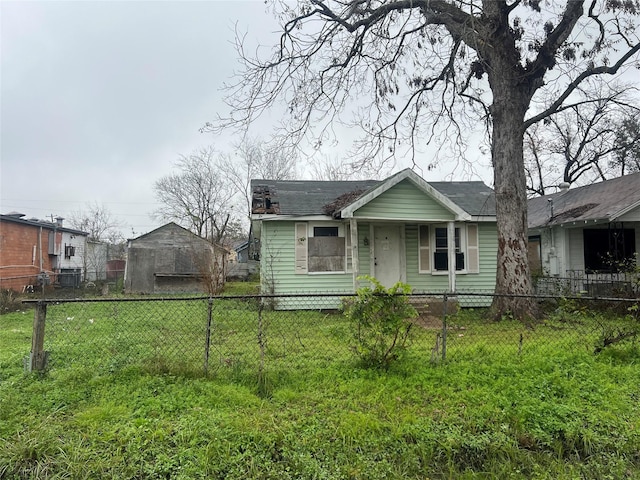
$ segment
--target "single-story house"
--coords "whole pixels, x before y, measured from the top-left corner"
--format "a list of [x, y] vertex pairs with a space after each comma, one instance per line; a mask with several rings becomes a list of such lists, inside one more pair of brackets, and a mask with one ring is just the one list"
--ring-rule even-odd
[[225, 276], [226, 250], [223, 246], [214, 244], [198, 236], [175, 223], [171, 222], [137, 238], [128, 240], [124, 282], [126, 293], [187, 293], [194, 292], [214, 293], [222, 287]]
[[558, 193], [530, 199], [528, 203], [529, 246], [532, 269], [544, 277], [554, 277], [568, 279], [565, 286], [574, 291], [582, 291], [593, 294], [602, 294], [617, 286], [611, 282], [629, 282], [624, 272], [639, 265], [637, 254], [640, 244], [640, 172], [576, 188], [569, 188], [568, 184], [561, 185], [561, 189]]
[[375, 277], [386, 287], [400, 281], [407, 283], [417, 292], [455, 292], [460, 290], [493, 291], [496, 277], [497, 239], [494, 192], [480, 181], [458, 182], [428, 182], [409, 168], [380, 181], [302, 181], [252, 180], [252, 231], [260, 243], [260, 273], [263, 292], [280, 294], [303, 293], [353, 293], [360, 285], [359, 277], [366, 274]]
[[18, 291], [29, 291], [43, 284], [78, 288], [83, 278], [83, 269], [88, 233], [63, 226], [63, 218], [59, 217], [52, 221], [41, 220], [34, 218], [27, 219], [24, 214], [12, 212], [0, 216], [0, 288]]

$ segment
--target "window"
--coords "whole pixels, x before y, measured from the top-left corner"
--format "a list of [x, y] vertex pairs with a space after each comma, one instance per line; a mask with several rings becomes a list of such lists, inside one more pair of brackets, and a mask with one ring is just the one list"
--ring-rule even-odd
[[64, 254], [65, 258], [70, 258], [74, 256], [75, 256], [75, 246], [65, 244], [64, 251], [65, 252]]
[[[449, 260], [448, 243], [448, 229], [446, 225], [420, 225], [418, 242], [419, 248], [419, 273], [432, 273], [447, 272]], [[456, 271], [464, 273], [479, 273], [478, 240], [478, 226], [474, 224], [468, 225], [458, 225], [454, 226], [455, 264]]]
[[296, 273], [316, 273], [345, 272], [349, 270], [351, 265], [350, 239], [348, 237], [348, 228], [343, 225], [313, 225], [309, 227], [307, 223], [296, 223], [296, 244], [295, 253]]
[[617, 272], [621, 268], [623, 263], [633, 258], [636, 251], [635, 246], [635, 229], [613, 228], [606, 229], [583, 229], [584, 252], [585, 270], [589, 272]]
[[[448, 231], [447, 227], [435, 227], [435, 232], [434, 271], [448, 271], [448, 261], [449, 257], [448, 252]], [[456, 270], [464, 270], [464, 254], [461, 247], [461, 231], [459, 227], [454, 228], [455, 234], [455, 254]]]

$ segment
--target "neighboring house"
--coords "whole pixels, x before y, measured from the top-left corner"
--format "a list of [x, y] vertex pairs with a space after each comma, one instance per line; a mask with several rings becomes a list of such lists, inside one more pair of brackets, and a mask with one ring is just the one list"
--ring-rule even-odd
[[234, 247], [236, 254], [236, 258], [238, 263], [247, 263], [249, 259], [249, 250], [250, 245], [249, 240], [240, 243]]
[[0, 216], [0, 288], [21, 291], [30, 290], [43, 283], [77, 288], [83, 279], [83, 267], [88, 233], [63, 227], [63, 218], [59, 217], [53, 222], [34, 219], [25, 219], [23, 214], [15, 212]]
[[259, 269], [258, 262], [251, 256], [251, 245], [249, 240], [239, 243], [235, 246], [233, 251], [235, 259], [235, 261], [231, 260], [228, 263], [227, 278], [245, 280], [251, 275], [256, 273]]
[[631, 286], [617, 283], [630, 281], [624, 276], [625, 265], [638, 266], [637, 254], [640, 244], [640, 172], [570, 190], [565, 183], [559, 193], [530, 199], [528, 203], [529, 247], [532, 270], [545, 277], [567, 278], [565, 285], [575, 291], [582, 291], [592, 294], [604, 294], [614, 288]]
[[124, 284], [126, 293], [164, 293], [197, 292], [213, 293], [223, 285], [226, 248], [215, 245], [174, 223], [169, 223], [128, 242]]
[[460, 290], [493, 291], [496, 277], [497, 237], [494, 192], [481, 182], [428, 182], [411, 170], [406, 169], [382, 181], [288, 181], [252, 180], [252, 229], [261, 246], [260, 267], [262, 290], [275, 293], [353, 293], [361, 283], [358, 279], [361, 275], [372, 275], [387, 287], [399, 281], [408, 283], [417, 292], [454, 292]]

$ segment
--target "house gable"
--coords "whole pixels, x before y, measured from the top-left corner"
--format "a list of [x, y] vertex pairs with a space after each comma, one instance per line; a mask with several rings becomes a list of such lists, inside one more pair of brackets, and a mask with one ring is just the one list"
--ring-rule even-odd
[[627, 210], [620, 214], [616, 221], [623, 222], [640, 222], [640, 203], [636, 203], [636, 204], [632, 206]]
[[355, 217], [360, 218], [405, 220], [412, 221], [422, 221], [469, 220], [471, 216], [447, 197], [433, 187], [412, 171], [407, 169], [389, 178], [374, 188], [364, 194], [354, 202], [342, 209], [341, 216], [345, 218]]

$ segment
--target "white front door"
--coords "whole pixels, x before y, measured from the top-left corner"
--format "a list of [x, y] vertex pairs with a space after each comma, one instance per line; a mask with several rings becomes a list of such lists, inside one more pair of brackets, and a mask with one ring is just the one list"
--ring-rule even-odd
[[386, 287], [390, 287], [399, 281], [404, 281], [404, 266], [405, 262], [403, 261], [404, 249], [401, 240], [402, 237], [401, 232], [402, 226], [392, 225], [383, 225], [379, 226], [374, 226], [374, 246], [373, 273], [380, 283]]

